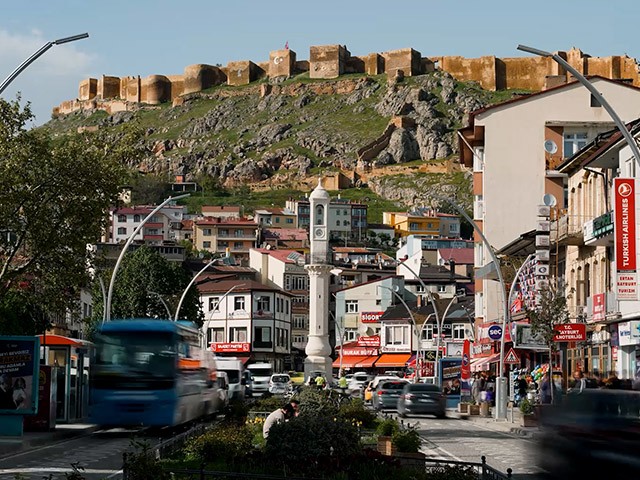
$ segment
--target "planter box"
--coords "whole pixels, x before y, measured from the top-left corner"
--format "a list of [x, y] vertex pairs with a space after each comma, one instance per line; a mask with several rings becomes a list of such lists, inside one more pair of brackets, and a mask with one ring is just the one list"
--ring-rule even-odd
[[472, 404], [474, 405], [469, 405], [469, 411], [468, 409], [469, 415], [479, 415], [480, 413], [480, 406], [476, 404]]
[[402, 452], [398, 452], [393, 455], [394, 458], [399, 460], [401, 467], [412, 468], [419, 468], [424, 469], [426, 456], [424, 453], [420, 452], [410, 453]]
[[458, 404], [458, 412], [464, 414], [469, 414], [469, 409], [470, 405], [471, 404], [462, 402]]
[[489, 417], [490, 413], [490, 404], [487, 402], [481, 402], [480, 407], [480, 415], [484, 417]]
[[524, 427], [533, 427], [537, 426], [537, 421], [534, 414], [528, 414], [526, 415], [522, 415], [521, 418], [521, 426]]
[[393, 455], [396, 453], [396, 449], [392, 442], [392, 436], [379, 436], [377, 444], [377, 451], [384, 455]]

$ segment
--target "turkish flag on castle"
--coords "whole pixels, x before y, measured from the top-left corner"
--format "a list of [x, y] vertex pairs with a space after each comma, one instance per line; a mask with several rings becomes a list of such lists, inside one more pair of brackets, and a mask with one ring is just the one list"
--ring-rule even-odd
[[461, 372], [461, 379], [463, 382], [466, 381], [468, 382], [471, 378], [470, 359], [470, 341], [466, 338], [463, 343], [462, 355]]

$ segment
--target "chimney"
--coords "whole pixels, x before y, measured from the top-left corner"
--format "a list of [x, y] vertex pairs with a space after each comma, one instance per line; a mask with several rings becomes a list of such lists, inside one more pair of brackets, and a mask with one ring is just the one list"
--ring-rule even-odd
[[417, 307], [420, 308], [422, 307], [422, 295], [419, 294], [417, 297]]
[[455, 281], [455, 266], [456, 264], [454, 259], [450, 258], [449, 260], [450, 276], [451, 281]]

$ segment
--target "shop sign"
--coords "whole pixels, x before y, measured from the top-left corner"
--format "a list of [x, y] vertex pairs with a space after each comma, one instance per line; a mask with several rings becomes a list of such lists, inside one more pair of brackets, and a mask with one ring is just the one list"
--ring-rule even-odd
[[616, 274], [617, 278], [616, 287], [617, 300], [622, 301], [632, 300], [636, 301], [638, 297], [636, 257], [636, 245], [635, 190], [635, 178], [614, 178], [614, 185], [615, 213], [614, 219]]
[[446, 356], [451, 357], [462, 357], [463, 349], [463, 342], [447, 342], [446, 347]]
[[622, 322], [618, 324], [618, 332], [619, 342], [620, 346], [639, 345], [640, 343], [640, 321], [628, 321], [626, 322]]
[[384, 313], [385, 312], [362, 312], [360, 318], [361, 322], [364, 323], [375, 323], [379, 322], [381, 317]]
[[520, 349], [547, 349], [548, 347], [541, 336], [533, 334], [531, 325], [527, 324], [514, 324], [513, 329], [514, 329], [513, 340], [514, 346]]
[[592, 321], [595, 322], [603, 321], [605, 318], [605, 296], [604, 292], [599, 294], [593, 295], [592, 300], [593, 300], [592, 307], [593, 311], [592, 312]]
[[570, 323], [568, 324], [562, 324], [554, 326], [555, 333], [553, 339], [554, 342], [565, 342], [586, 341], [586, 324]]
[[226, 343], [212, 342], [211, 345], [212, 350], [217, 353], [245, 353], [250, 352], [250, 343], [230, 342]]
[[378, 335], [374, 335], [372, 336], [362, 336], [357, 339], [357, 345], [363, 347], [379, 347], [380, 345], [380, 336]]
[[0, 376], [8, 388], [1, 391], [0, 404], [0, 414], [34, 414], [38, 412], [39, 357], [40, 347], [38, 338], [26, 336], [1, 336], [0, 341]]
[[384, 352], [389, 353], [406, 353], [410, 352], [410, 346], [408, 345], [394, 345], [388, 344], [383, 346], [381, 350]]
[[341, 355], [348, 356], [378, 356], [378, 348], [366, 348], [362, 347], [360, 348], [345, 348]]

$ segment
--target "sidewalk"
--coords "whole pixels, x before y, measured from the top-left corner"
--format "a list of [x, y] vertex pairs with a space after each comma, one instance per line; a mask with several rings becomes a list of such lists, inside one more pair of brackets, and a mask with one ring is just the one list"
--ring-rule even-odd
[[54, 431], [38, 432], [24, 432], [23, 437], [4, 437], [0, 436], [0, 459], [16, 453], [52, 444], [67, 439], [83, 436], [91, 433], [98, 429], [97, 425], [87, 424], [59, 424]]
[[507, 433], [518, 435], [530, 438], [536, 438], [540, 433], [539, 427], [523, 427], [521, 421], [521, 412], [517, 409], [507, 409], [507, 420], [495, 420], [492, 416], [486, 417], [475, 415], [461, 414], [455, 409], [447, 409], [447, 415], [451, 418], [457, 418], [479, 424], [486, 428]]

